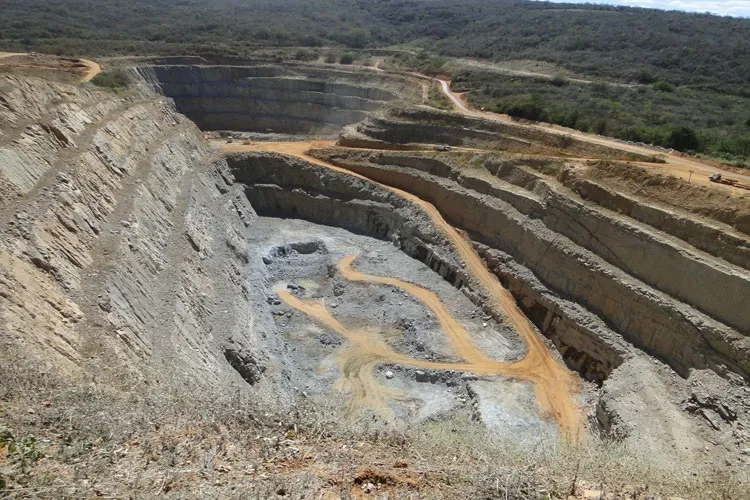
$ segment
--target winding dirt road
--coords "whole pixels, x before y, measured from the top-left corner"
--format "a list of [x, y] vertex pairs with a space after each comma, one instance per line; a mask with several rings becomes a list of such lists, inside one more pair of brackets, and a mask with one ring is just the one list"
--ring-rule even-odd
[[400, 393], [379, 384], [371, 372], [375, 364], [389, 363], [427, 369], [464, 371], [480, 375], [502, 375], [530, 381], [534, 386], [537, 398], [542, 410], [556, 418], [564, 435], [574, 442], [581, 437], [581, 425], [577, 409], [570, 399], [566, 397], [576, 386], [575, 378], [566, 369], [549, 371], [550, 367], [543, 361], [545, 355], [539, 356], [539, 350], [549, 354], [544, 345], [529, 344], [528, 353], [522, 360], [514, 362], [501, 362], [487, 357], [473, 342], [469, 333], [450, 313], [436, 294], [420, 286], [395, 278], [370, 275], [354, 270], [351, 265], [358, 255], [348, 255], [341, 260], [338, 267], [343, 277], [351, 281], [388, 285], [402, 289], [413, 296], [433, 312], [456, 354], [465, 361], [456, 363], [419, 360], [394, 351], [379, 336], [362, 329], [349, 329], [336, 320], [321, 301], [303, 301], [291, 294], [283, 283], [276, 286], [275, 291], [283, 301], [339, 334], [349, 342], [349, 346], [340, 353], [339, 360], [342, 376], [339, 388], [352, 394], [354, 408], [360, 405], [384, 411], [387, 399], [399, 399]]
[[[82, 82], [88, 82], [103, 70], [98, 63], [87, 59], [83, 59], [79, 58], [78, 61], [86, 66], [86, 71], [83, 75], [81, 79]], [[24, 56], [28, 58], [33, 57], [26, 53], [20, 53], [0, 52], [0, 59], [12, 57], [22, 57]]]
[[[432, 223], [451, 243], [468, 271], [489, 295], [491, 308], [508, 319], [527, 347], [526, 356], [520, 361], [512, 363], [502, 363], [489, 359], [473, 345], [465, 330], [447, 312], [434, 294], [420, 287], [391, 278], [367, 276], [350, 269], [351, 260], [342, 262], [341, 274], [355, 280], [370, 281], [398, 286], [415, 296], [434, 312], [459, 356], [466, 360], [467, 364], [448, 364], [442, 367], [433, 365], [429, 367], [506, 375], [529, 381], [533, 384], [540, 410], [556, 420], [563, 434], [572, 441], [576, 441], [582, 434], [582, 425], [578, 408], [572, 397], [577, 391], [577, 382], [572, 373], [552, 355], [533, 325], [520, 309], [510, 292], [501, 285], [496, 276], [489, 271], [470, 243], [458, 231], [445, 221], [435, 206], [408, 192], [370, 180], [366, 177], [305, 154], [309, 150], [333, 145], [333, 141], [299, 142], [267, 142], [236, 146], [233, 150], [273, 152], [294, 156], [308, 162], [347, 174], [381, 186], [417, 205], [428, 215]], [[353, 335], [331, 317], [320, 303], [304, 303], [280, 290], [281, 297], [291, 305], [311, 315], [349, 340]], [[376, 353], [396, 363], [413, 364], [411, 359], [391, 351], [385, 352], [382, 345], [377, 345]], [[367, 349], [375, 349], [374, 344], [368, 344]]]
[[102, 72], [101, 66], [97, 63], [93, 61], [85, 59], [80, 59], [80, 61], [87, 65], [88, 68], [81, 81], [84, 82], [88, 82], [94, 78], [97, 75]]
[[443, 94], [451, 101], [455, 110], [468, 116], [510, 123], [515, 126], [541, 129], [545, 131], [561, 135], [568, 135], [583, 141], [648, 156], [657, 155], [663, 156], [666, 164], [646, 163], [638, 163], [638, 165], [688, 180], [692, 183], [715, 187], [737, 195], [744, 195], [747, 191], [720, 184], [712, 183], [707, 178], [717, 171], [727, 178], [733, 178], [745, 183], [750, 183], [750, 176], [737, 173], [704, 163], [696, 159], [687, 158], [675, 153], [668, 154], [658, 152], [646, 147], [623, 143], [615, 139], [585, 133], [577, 130], [550, 124], [520, 124], [512, 120], [510, 116], [486, 111], [479, 111], [471, 108], [460, 95], [450, 90], [450, 81], [438, 79]]

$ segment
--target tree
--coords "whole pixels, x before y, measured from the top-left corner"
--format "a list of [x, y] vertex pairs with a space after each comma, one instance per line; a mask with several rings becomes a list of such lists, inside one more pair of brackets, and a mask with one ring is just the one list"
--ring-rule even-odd
[[674, 86], [669, 83], [665, 81], [659, 81], [653, 84], [653, 88], [655, 91], [662, 92], [673, 92], [674, 90]]
[[344, 41], [349, 47], [356, 48], [364, 48], [369, 42], [370, 36], [370, 32], [362, 28], [353, 28], [346, 33], [344, 37]]
[[606, 119], [598, 119], [594, 124], [593, 128], [594, 132], [600, 135], [605, 135], [607, 131], [608, 127], [608, 124]]
[[667, 140], [667, 145], [675, 150], [684, 151], [698, 151], [700, 148], [700, 142], [694, 130], [688, 127], [683, 126], [673, 130], [670, 134]]

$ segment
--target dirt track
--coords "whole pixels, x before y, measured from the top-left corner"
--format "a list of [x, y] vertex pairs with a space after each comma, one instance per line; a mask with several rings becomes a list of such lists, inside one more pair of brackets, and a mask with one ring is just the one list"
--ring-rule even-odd
[[450, 82], [446, 80], [438, 80], [444, 95], [449, 98], [456, 110], [469, 116], [512, 123], [516, 126], [523, 126], [533, 128], [540, 128], [546, 131], [563, 135], [569, 135], [583, 141], [644, 155], [662, 155], [667, 162], [663, 164], [648, 163], [639, 165], [688, 180], [693, 183], [715, 187], [737, 195], [747, 194], [747, 191], [733, 187], [709, 182], [708, 178], [712, 173], [719, 172], [725, 177], [739, 180], [745, 183], [750, 183], [750, 176], [731, 172], [702, 162], [696, 159], [685, 158], [676, 153], [668, 154], [660, 153], [648, 148], [624, 143], [614, 139], [584, 133], [577, 130], [549, 124], [527, 125], [520, 125], [512, 120], [510, 116], [501, 114], [471, 109], [460, 95], [450, 90]]
[[97, 63], [93, 61], [85, 59], [79, 59], [89, 67], [87, 71], [82, 79], [83, 82], [88, 82], [101, 72], [102, 70], [101, 66]]
[[[77, 60], [86, 65], [86, 70], [81, 79], [82, 82], [88, 82], [101, 72], [102, 70], [101, 66], [97, 63], [93, 61], [85, 59], [79, 59]], [[18, 53], [0, 52], [0, 59], [14, 57], [21, 57], [32, 58], [26, 53]], [[19, 67], [34, 67], [33, 60], [30, 64], [24, 64]]]
[[[507, 375], [530, 381], [534, 386], [539, 406], [544, 413], [553, 417], [567, 437], [574, 441], [578, 439], [582, 423], [573, 396], [577, 389], [576, 379], [568, 369], [552, 355], [533, 325], [518, 307], [513, 297], [488, 270], [469, 242], [445, 221], [435, 206], [408, 192], [372, 181], [363, 176], [306, 155], [306, 150], [330, 146], [334, 141], [312, 141], [308, 142], [267, 142], [248, 145], [231, 145], [226, 149], [236, 151], [258, 151], [282, 153], [300, 158], [306, 161], [378, 184], [420, 207], [430, 218], [435, 227], [451, 242], [467, 269], [491, 297], [491, 305], [499, 313], [506, 317], [527, 346], [527, 354], [522, 360], [514, 363], [501, 363], [487, 358], [472, 344], [466, 332], [450, 315], [431, 292], [393, 278], [371, 277], [348, 269], [351, 260], [342, 262], [342, 274], [350, 279], [388, 284], [402, 288], [416, 297], [435, 313], [458, 354], [468, 362], [464, 365], [450, 364], [428, 367]], [[284, 295], [283, 289], [280, 294], [289, 304], [309, 314], [336, 331], [347, 339], [358, 338], [332, 318], [323, 305], [316, 303], [303, 303], [292, 296]], [[411, 359], [371, 343], [367, 347], [373, 353], [397, 363], [414, 365]]]

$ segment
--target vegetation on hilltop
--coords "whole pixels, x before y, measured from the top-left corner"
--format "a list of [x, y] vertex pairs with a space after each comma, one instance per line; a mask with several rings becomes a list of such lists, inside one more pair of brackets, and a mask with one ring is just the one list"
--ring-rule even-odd
[[653, 144], [682, 151], [699, 152], [741, 164], [750, 156], [750, 98], [716, 93], [688, 86], [674, 87], [667, 82], [651, 85], [611, 85], [600, 83], [581, 83], [558, 77], [552, 79], [524, 77], [477, 71], [461, 71], [454, 76], [453, 85], [456, 90], [467, 92], [466, 97], [474, 106], [526, 119], [553, 123], [587, 132], [616, 137], [625, 140]]
[[527, 118], [554, 122], [583, 130], [690, 151], [702, 152], [744, 165], [750, 155], [750, 19], [621, 7], [531, 2], [523, 0], [385, 0], [376, 2], [363, 0], [215, 0], [133, 0], [125, 3], [112, 0], [6, 0], [0, 20], [0, 47], [6, 50], [30, 50], [68, 55], [96, 56], [122, 54], [197, 55], [220, 61], [254, 58], [274, 47], [287, 47], [295, 60], [314, 60], [327, 52], [319, 47], [334, 47], [328, 61], [349, 64], [357, 60], [357, 50], [404, 46], [410, 50], [392, 51], [396, 65], [432, 74], [445, 73], [443, 66], [448, 57], [477, 58], [497, 61], [522, 59], [542, 61], [589, 78], [636, 85], [635, 87], [570, 84], [565, 81], [511, 78], [478, 71], [458, 73], [456, 81], [477, 105]]
[[[388, 0], [376, 2], [360, 0], [217, 0], [209, 3], [202, 0], [133, 0], [127, 3], [110, 0], [62, 0], [53, 4], [45, 0], [7, 0], [0, 23], [0, 45], [16, 47], [54, 47], [63, 52], [84, 50], [88, 55], [113, 51], [132, 53], [147, 50], [172, 51], [183, 45], [199, 51], [218, 44], [236, 51], [259, 46], [319, 46], [336, 44], [354, 48], [368, 48], [407, 43], [425, 47], [448, 56], [485, 58], [495, 60], [532, 58], [560, 64], [581, 73], [652, 83], [657, 80], [717, 86], [727, 90], [749, 92], [746, 85], [750, 78], [750, 20], [706, 15], [607, 6], [569, 5], [517, 0]], [[75, 45], [72, 40], [97, 40], [96, 44]]]

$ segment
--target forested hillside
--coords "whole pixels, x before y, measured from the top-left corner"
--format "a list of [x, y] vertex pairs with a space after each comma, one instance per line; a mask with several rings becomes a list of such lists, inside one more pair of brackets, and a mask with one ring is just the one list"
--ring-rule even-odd
[[[506, 0], [133, 0], [126, 2], [111, 0], [5, 0], [0, 19], [0, 50], [34, 50], [47, 53], [96, 56], [126, 54], [201, 55], [226, 60], [257, 57], [259, 48], [300, 47], [286, 53], [298, 59], [314, 59], [326, 53], [327, 62], [353, 62], [347, 51], [393, 47], [406, 50], [393, 61], [397, 66], [436, 73], [451, 74], [442, 64], [451, 57], [482, 59], [493, 61], [524, 60], [544, 61], [567, 73], [627, 86], [564, 85], [542, 80], [511, 78], [477, 69], [452, 74], [454, 81], [476, 104], [525, 118], [550, 121], [584, 130], [691, 151], [698, 151], [745, 165], [750, 150], [750, 19], [631, 8]], [[333, 47], [337, 54], [323, 51], [322, 47]]]
[[[667, 79], [675, 83], [710, 84], [734, 92], [748, 92], [746, 85], [750, 78], [750, 20], [653, 10], [584, 5], [570, 5], [511, 0], [315, 0], [133, 0], [126, 2], [111, 0], [5, 0], [0, 25], [0, 45], [6, 48], [43, 46], [94, 55], [98, 52], [170, 52], [210, 50], [218, 45], [238, 52], [257, 45], [316, 46], [339, 44], [355, 48], [378, 47], [404, 43], [422, 46], [446, 55], [496, 59], [532, 58], [557, 63], [584, 74], [600, 75], [627, 80]], [[97, 40], [97, 44], [80, 44], [80, 40]]]

